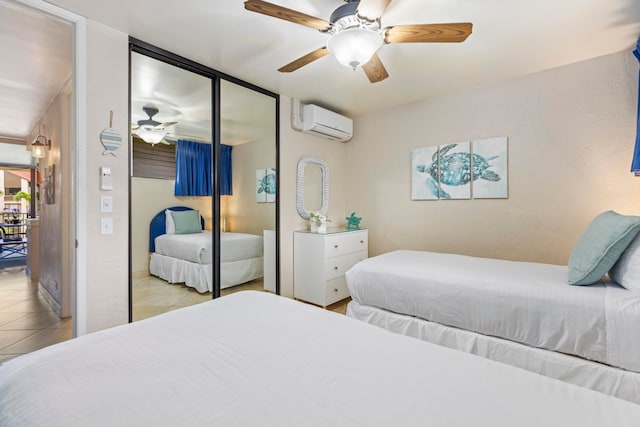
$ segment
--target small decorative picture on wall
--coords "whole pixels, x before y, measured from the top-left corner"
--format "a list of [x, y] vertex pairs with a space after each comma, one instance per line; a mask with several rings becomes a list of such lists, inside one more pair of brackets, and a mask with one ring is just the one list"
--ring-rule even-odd
[[412, 150], [412, 200], [464, 199], [471, 199], [470, 142], [459, 143], [430, 147], [425, 147]]
[[508, 156], [507, 137], [498, 137], [472, 141], [474, 182], [473, 183], [473, 199], [500, 198], [508, 198], [508, 171], [507, 162]]
[[416, 148], [411, 151], [412, 183], [412, 200], [436, 200], [471, 199], [473, 194], [473, 199], [508, 198], [508, 137], [495, 137], [467, 142], [463, 142], [437, 146]]
[[440, 199], [471, 199], [471, 187], [470, 142], [462, 142], [443, 146], [439, 146], [438, 154], [439, 162], [436, 176], [432, 173], [432, 179], [436, 179], [439, 183], [440, 188], [439, 195]]
[[267, 168], [265, 169], [260, 169], [256, 170], [256, 203], [275, 203], [276, 187], [276, 181], [275, 168]]
[[46, 204], [55, 204], [55, 165], [51, 165], [46, 167], [44, 171], [44, 198]]
[[[411, 150], [412, 190], [412, 200], [438, 200], [439, 185], [436, 179], [438, 164], [438, 146], [431, 147], [422, 147]], [[435, 176], [430, 175], [433, 168]]]

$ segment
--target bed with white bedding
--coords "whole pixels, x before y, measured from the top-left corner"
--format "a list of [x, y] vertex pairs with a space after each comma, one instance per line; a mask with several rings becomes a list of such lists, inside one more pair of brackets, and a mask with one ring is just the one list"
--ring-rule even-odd
[[95, 426], [135, 425], [172, 426], [416, 426], [453, 427], [462, 426], [520, 427], [535, 426], [637, 426], [640, 415], [639, 405], [482, 358], [391, 333], [331, 312], [265, 292], [240, 292], [222, 298], [71, 340], [9, 361], [0, 366], [0, 425]]
[[[150, 225], [150, 248], [151, 256], [149, 269], [150, 273], [163, 279], [170, 283], [183, 283], [187, 286], [195, 288], [199, 292], [211, 292], [213, 284], [212, 241], [211, 232], [202, 230], [200, 232], [184, 234], [167, 233], [166, 216], [166, 209], [155, 216]], [[231, 233], [223, 232], [220, 236], [221, 267], [220, 265], [221, 289], [227, 288], [253, 280], [263, 276], [263, 237], [257, 235], [241, 233]], [[173, 207], [168, 210], [186, 211], [191, 209], [184, 207]]]
[[499, 260], [429, 252], [399, 250], [365, 260], [352, 268], [346, 275], [351, 297], [347, 314], [393, 331], [484, 356], [640, 403], [640, 295], [632, 293], [608, 280], [588, 287], [567, 285], [567, 266]]

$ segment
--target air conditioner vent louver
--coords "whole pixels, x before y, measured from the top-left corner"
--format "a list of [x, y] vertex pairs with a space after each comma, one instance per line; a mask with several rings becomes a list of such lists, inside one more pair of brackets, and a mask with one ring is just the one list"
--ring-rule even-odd
[[302, 117], [303, 121], [303, 132], [326, 138], [343, 142], [350, 140], [353, 134], [353, 121], [349, 118], [315, 105], [310, 104], [303, 107]]

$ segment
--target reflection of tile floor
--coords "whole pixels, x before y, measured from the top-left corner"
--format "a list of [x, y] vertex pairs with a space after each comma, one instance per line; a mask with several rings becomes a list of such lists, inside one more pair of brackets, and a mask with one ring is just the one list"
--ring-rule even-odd
[[0, 269], [0, 363], [22, 354], [31, 352], [53, 344], [71, 339], [72, 335], [72, 325], [71, 318], [60, 319], [38, 292], [37, 284], [33, 284], [26, 276], [24, 267]]
[[[138, 276], [133, 278], [133, 307], [132, 312], [134, 321], [143, 319], [180, 308], [211, 300], [211, 293], [200, 294], [195, 289], [179, 284], [171, 284], [154, 276]], [[244, 284], [221, 290], [221, 296], [245, 290], [263, 290], [263, 279], [257, 279]], [[328, 309], [342, 314], [346, 314], [346, 305], [351, 299], [347, 299], [328, 307]]]
[[[154, 316], [159, 314], [210, 300], [212, 296], [210, 292], [201, 294], [194, 289], [181, 284], [171, 284], [155, 276], [139, 276], [133, 278], [133, 290], [132, 294], [133, 302], [132, 312], [134, 321]], [[257, 279], [250, 282], [220, 291], [222, 296], [244, 290], [263, 290], [263, 279]]]

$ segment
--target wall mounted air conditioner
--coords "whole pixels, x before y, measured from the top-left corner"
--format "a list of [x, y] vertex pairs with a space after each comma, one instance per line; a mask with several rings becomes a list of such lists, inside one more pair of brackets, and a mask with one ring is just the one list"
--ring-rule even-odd
[[351, 139], [353, 135], [353, 121], [349, 118], [336, 113], [313, 104], [305, 105], [300, 104], [299, 100], [294, 99], [292, 103], [292, 127], [297, 130], [324, 138], [345, 142]]

